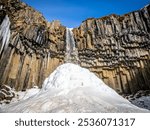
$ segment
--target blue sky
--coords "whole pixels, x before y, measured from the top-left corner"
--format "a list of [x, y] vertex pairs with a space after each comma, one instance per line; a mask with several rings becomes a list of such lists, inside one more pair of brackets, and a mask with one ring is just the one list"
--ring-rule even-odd
[[141, 8], [150, 3], [150, 0], [21, 0], [24, 2], [33, 7], [37, 10], [41, 12], [48, 21], [56, 20], [60, 20], [62, 24], [63, 25], [69, 27], [78, 27], [81, 23], [84, 20], [92, 17], [97, 18], [105, 16], [111, 14], [118, 14], [120, 15], [137, 10]]

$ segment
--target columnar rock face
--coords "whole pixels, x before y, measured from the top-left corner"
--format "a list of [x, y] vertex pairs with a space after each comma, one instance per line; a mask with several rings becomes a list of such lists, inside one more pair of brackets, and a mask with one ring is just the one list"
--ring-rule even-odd
[[95, 72], [98, 76], [104, 80], [106, 84], [107, 84], [116, 90], [121, 93], [133, 93], [139, 90], [144, 89], [150, 89], [150, 6], [147, 6], [140, 10], [130, 13], [123, 16], [112, 15], [97, 19], [92, 18], [87, 20], [82, 23], [80, 27], [73, 30], [74, 32], [76, 43], [78, 50], [79, 54], [79, 58], [83, 67], [89, 68], [93, 72]]
[[[112, 15], [97, 19], [92, 18], [84, 21], [79, 28], [73, 29], [74, 36], [77, 50], [78, 50], [79, 60], [81, 66], [88, 68], [106, 82], [110, 86], [120, 93], [134, 93], [139, 90], [150, 89], [150, 24], [150, 6], [147, 6], [142, 9], [122, 16]], [[1, 0], [0, 3], [0, 84], [5, 84], [18, 91], [37, 86], [41, 87], [41, 85], [45, 78], [59, 65], [65, 62], [66, 46], [66, 27], [62, 26], [59, 21], [47, 22], [42, 15], [42, 14], [36, 11], [32, 8], [18, 0]]]
[[17, 90], [25, 90], [33, 86], [41, 86], [44, 80], [57, 66], [63, 62], [64, 58], [65, 38], [64, 39], [65, 33], [65, 27], [61, 26], [60, 21], [54, 21], [50, 23], [45, 20], [41, 14], [30, 7], [23, 3], [18, 0], [2, 0], [0, 3], [0, 84], [6, 84]]

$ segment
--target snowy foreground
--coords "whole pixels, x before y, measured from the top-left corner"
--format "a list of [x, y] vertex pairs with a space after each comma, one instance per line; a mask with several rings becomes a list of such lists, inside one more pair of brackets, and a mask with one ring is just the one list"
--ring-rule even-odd
[[5, 105], [1, 106], [1, 108], [0, 112], [61, 112], [94, 112], [92, 113], [99, 112], [149, 112], [148, 110], [136, 107], [127, 100], [122, 97], [109, 87], [101, 80], [95, 75], [88, 70], [80, 67], [80, 66], [69, 63], [67, 63], [60, 66], [44, 81], [43, 86], [41, 90], [35, 89], [28, 90], [25, 95], [21, 96], [20, 101], [15, 101], [9, 104], [10, 105]]

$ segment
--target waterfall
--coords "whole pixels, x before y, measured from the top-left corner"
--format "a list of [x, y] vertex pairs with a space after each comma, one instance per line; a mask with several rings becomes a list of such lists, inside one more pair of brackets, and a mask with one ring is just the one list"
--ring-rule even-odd
[[9, 41], [10, 35], [10, 21], [8, 16], [6, 15], [1, 25], [0, 26], [0, 56], [2, 52], [7, 49]]
[[76, 49], [75, 42], [72, 30], [71, 28], [66, 28], [66, 49], [65, 62], [74, 63], [78, 64], [79, 61], [77, 47]]

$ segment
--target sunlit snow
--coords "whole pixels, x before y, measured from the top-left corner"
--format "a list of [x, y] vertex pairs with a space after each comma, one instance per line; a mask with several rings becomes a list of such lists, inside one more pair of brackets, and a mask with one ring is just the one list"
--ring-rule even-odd
[[12, 103], [8, 105], [5, 105], [1, 107], [1, 112], [95, 112], [149, 112], [148, 110], [142, 109], [137, 107], [133, 105], [128, 101], [119, 95], [113, 90], [109, 87], [93, 73], [86, 69], [74, 64], [68, 63], [67, 63], [58, 67], [44, 82], [41, 91], [34, 95], [29, 98], [20, 101], [16, 103]]

